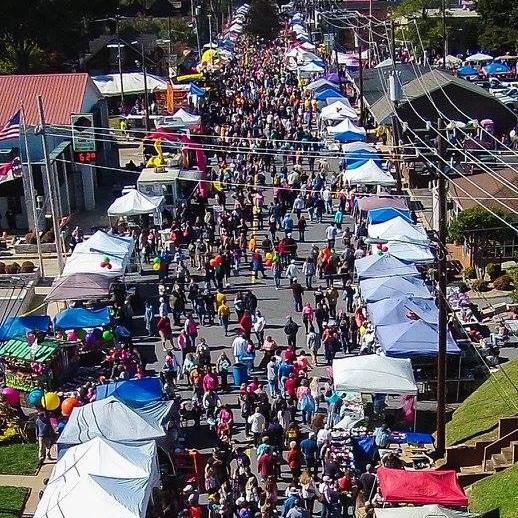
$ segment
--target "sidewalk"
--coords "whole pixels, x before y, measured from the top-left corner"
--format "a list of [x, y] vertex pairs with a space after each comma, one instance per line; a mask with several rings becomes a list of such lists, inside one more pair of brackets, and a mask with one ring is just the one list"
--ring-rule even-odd
[[52, 460], [43, 464], [36, 475], [27, 476], [23, 475], [0, 475], [0, 486], [11, 486], [28, 488], [30, 491], [21, 517], [30, 517], [34, 515], [39, 502], [39, 497], [40, 493], [45, 487], [44, 481], [48, 479], [50, 476], [56, 461]]

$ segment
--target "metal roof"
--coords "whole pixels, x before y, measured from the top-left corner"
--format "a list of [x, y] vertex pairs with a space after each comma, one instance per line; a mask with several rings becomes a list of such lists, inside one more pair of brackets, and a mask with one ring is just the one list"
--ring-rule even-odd
[[50, 124], [70, 124], [70, 114], [81, 112], [87, 87], [94, 88], [94, 92], [101, 98], [100, 94], [87, 73], [71, 73], [63, 74], [6, 75], [0, 77], [0, 125], [4, 125], [14, 113], [19, 110], [21, 105], [24, 105], [27, 126], [36, 126], [39, 122], [36, 99], [37, 95], [42, 96], [46, 122]]
[[57, 352], [60, 346], [60, 342], [47, 340], [38, 346], [35, 357], [32, 357], [32, 353], [29, 345], [26, 340], [12, 339], [0, 345], [0, 357], [42, 363], [53, 357]]

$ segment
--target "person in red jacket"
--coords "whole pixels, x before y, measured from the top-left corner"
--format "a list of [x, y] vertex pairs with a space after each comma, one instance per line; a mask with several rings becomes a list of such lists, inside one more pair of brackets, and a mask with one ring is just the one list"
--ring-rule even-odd
[[295, 441], [291, 441], [289, 445], [290, 449], [288, 450], [287, 457], [287, 462], [292, 474], [294, 484], [297, 484], [301, 473], [302, 453], [299, 447]]
[[290, 373], [288, 378], [285, 383], [285, 390], [288, 395], [293, 399], [295, 399], [296, 395], [297, 381], [294, 374]]
[[248, 339], [250, 338], [251, 330], [253, 326], [253, 325], [250, 313], [247, 309], [245, 311], [242, 317], [239, 322], [239, 324], [243, 332], [245, 338]]
[[272, 455], [268, 449], [260, 457], [258, 461], [258, 470], [261, 476], [262, 482], [265, 482], [270, 476], [273, 477], [275, 476], [275, 464], [274, 459]]

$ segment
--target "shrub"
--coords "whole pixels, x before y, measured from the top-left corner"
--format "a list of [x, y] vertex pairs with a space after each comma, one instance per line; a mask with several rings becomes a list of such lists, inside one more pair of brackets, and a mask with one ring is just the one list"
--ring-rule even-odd
[[493, 285], [494, 289], [499, 290], [506, 291], [510, 290], [511, 287], [513, 283], [513, 279], [510, 275], [506, 274], [500, 276], [493, 281]]
[[489, 263], [486, 268], [486, 272], [489, 276], [491, 281], [493, 281], [498, 277], [502, 275], [502, 272], [501, 265], [496, 263]]
[[478, 279], [472, 282], [472, 289], [475, 291], [479, 292], [483, 292], [488, 291], [489, 287], [489, 283], [486, 281], [482, 279]]
[[34, 263], [31, 261], [24, 261], [21, 266], [21, 272], [24, 273], [31, 273], [34, 271], [35, 267]]
[[475, 268], [471, 267], [467, 267], [467, 268], [463, 270], [463, 275], [464, 279], [476, 279], [476, 273]]
[[13, 264], [7, 265], [6, 264], [5, 270], [7, 274], [16, 274], [20, 273], [20, 267], [19, 263], [15, 262], [11, 263]]

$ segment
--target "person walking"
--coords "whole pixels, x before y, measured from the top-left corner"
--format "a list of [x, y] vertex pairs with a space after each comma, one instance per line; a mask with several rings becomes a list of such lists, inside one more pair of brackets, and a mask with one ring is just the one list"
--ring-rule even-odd
[[46, 459], [51, 460], [51, 448], [54, 436], [54, 431], [50, 422], [49, 415], [45, 412], [39, 412], [35, 422], [37, 441], [38, 439], [38, 455], [39, 463], [43, 464]]
[[228, 336], [228, 332], [229, 320], [231, 311], [229, 306], [227, 302], [225, 301], [219, 305], [217, 312], [218, 310], [218, 316], [220, 323], [221, 327], [223, 327], [225, 334], [225, 336]]
[[153, 335], [154, 313], [153, 307], [150, 301], [146, 301], [145, 305], [144, 314], [144, 318], [145, 326], [148, 337], [154, 336]]
[[303, 302], [302, 297], [304, 289], [298, 282], [295, 277], [292, 281], [291, 287], [294, 301], [294, 308], [297, 313], [302, 312], [303, 308]]
[[260, 407], [256, 407], [254, 413], [248, 417], [247, 421], [250, 426], [250, 430], [253, 435], [254, 439], [254, 446], [258, 446], [260, 443], [263, 432], [264, 434], [266, 423], [266, 419], [260, 411]]
[[302, 268], [302, 272], [305, 277], [306, 289], [312, 289], [312, 281], [315, 274], [316, 270], [315, 264], [312, 257], [308, 257], [303, 264]]
[[288, 346], [293, 346], [291, 347], [296, 348], [296, 336], [299, 329], [299, 325], [295, 322], [294, 322], [292, 317], [288, 315], [287, 321], [284, 327], [284, 331], [287, 338], [287, 342]]

